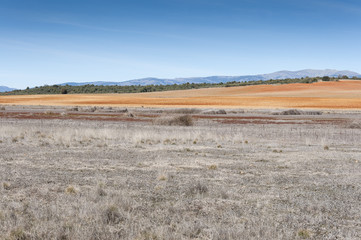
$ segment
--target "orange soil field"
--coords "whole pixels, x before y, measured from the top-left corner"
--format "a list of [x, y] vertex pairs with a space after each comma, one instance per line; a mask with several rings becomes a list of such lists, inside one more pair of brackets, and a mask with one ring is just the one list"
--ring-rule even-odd
[[157, 107], [193, 107], [252, 108], [299, 108], [322, 109], [361, 109], [361, 81], [342, 80], [338, 82], [321, 82], [310, 84], [263, 85], [238, 87], [201, 89], [159, 92], [127, 94], [95, 94], [39, 95], [0, 96], [0, 104], [21, 105], [41, 105], [64, 106], [78, 106], [91, 105], [98, 106]]

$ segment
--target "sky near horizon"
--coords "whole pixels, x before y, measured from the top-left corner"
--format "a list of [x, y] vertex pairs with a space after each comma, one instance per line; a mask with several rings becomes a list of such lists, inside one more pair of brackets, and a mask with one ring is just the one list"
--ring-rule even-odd
[[0, 0], [0, 86], [23, 88], [69, 82], [104, 81], [122, 81], [146, 77], [168, 78], [225, 75], [229, 76], [268, 73], [281, 70], [324, 69], [328, 68], [361, 72], [361, 2], [356, 0], [190, 0], [32, 0]]

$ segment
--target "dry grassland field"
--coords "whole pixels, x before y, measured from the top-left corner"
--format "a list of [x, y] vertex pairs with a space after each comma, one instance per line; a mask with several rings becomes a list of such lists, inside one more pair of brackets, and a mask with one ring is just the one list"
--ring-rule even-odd
[[[360, 82], [345, 81], [341, 82], [274, 86], [208, 89], [186, 91], [128, 95], [8, 96], [0, 98], [0, 166], [0, 239], [14, 240], [61, 239], [218, 239], [361, 239], [361, 141]], [[169, 107], [180, 99], [187, 108]], [[133, 101], [138, 96], [141, 102], [123, 103], [126, 99]], [[244, 100], [252, 97], [252, 102]], [[163, 104], [168, 108], [158, 107]]]
[[303, 108], [336, 109], [357, 109], [361, 110], [361, 81], [343, 80], [336, 82], [321, 82], [310, 84], [263, 85], [240, 87], [200, 89], [190, 90], [160, 92], [127, 94], [88, 94], [66, 95], [42, 95], [20, 96], [0, 96], [0, 104], [37, 105], [60, 105], [73, 106], [77, 105], [118, 106], [138, 107], [142, 106], [151, 107], [195, 107], [202, 108], [206, 107], [237, 108]]

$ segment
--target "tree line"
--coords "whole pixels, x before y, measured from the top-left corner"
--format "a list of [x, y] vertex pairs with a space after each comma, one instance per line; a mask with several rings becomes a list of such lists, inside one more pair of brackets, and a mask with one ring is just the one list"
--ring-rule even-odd
[[[0, 95], [25, 95], [48, 94], [80, 94], [113, 93], [134, 93], [149, 92], [166, 91], [177, 90], [198, 89], [203, 88], [226, 87], [245, 86], [267, 84], [279, 84], [302, 83], [311, 83], [319, 81], [337, 81], [340, 79], [347, 79], [347, 76], [330, 77], [326, 76], [322, 77], [317, 77], [311, 78], [307, 77], [303, 78], [296, 78], [278, 79], [251, 81], [235, 81], [224, 83], [190, 83], [166, 85], [145, 85], [147, 86], [137, 85], [124, 86], [112, 85], [107, 86], [101, 85], [95, 85], [91, 84], [78, 86], [62, 85], [47, 85], [39, 87], [29, 88], [29, 87], [23, 90], [15, 90], [8, 92], [0, 93]], [[361, 78], [353, 77], [354, 80], [361, 80]]]

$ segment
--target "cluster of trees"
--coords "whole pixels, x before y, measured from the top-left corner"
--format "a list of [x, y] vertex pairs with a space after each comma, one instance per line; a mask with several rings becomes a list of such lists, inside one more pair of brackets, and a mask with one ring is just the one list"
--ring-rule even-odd
[[[10, 92], [2, 93], [0, 95], [23, 95], [46, 94], [69, 94], [92, 93], [133, 93], [146, 92], [167, 91], [176, 90], [197, 89], [201, 88], [222, 87], [247, 86], [251, 85], [272, 84], [306, 83], [311, 83], [316, 82], [320, 80], [327, 81], [336, 81], [340, 79], [344, 79], [348, 78], [347, 76], [331, 77], [326, 76], [321, 78], [313, 78], [305, 77], [307, 78], [285, 79], [269, 80], [249, 81], [245, 82], [241, 81], [236, 81], [224, 83], [187, 83], [183, 84], [163, 85], [149, 85], [143, 86], [139, 85], [123, 86], [111, 85], [113, 86], [91, 85], [73, 86], [67, 85], [63, 86], [57, 85], [48, 86], [48, 85], [32, 88], [27, 88], [24, 90], [15, 90]], [[352, 79], [356, 79], [360, 80], [361, 79], [356, 77]]]

